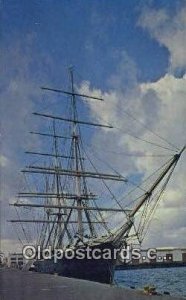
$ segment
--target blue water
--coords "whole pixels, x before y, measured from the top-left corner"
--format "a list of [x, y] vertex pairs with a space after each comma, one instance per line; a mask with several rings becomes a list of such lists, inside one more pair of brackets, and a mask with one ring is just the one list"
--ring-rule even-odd
[[171, 268], [153, 269], [131, 270], [123, 270], [115, 272], [115, 281], [119, 286], [128, 287], [134, 286], [137, 289], [143, 289], [144, 286], [151, 285], [155, 285], [157, 292], [163, 293], [165, 291], [169, 292], [171, 295], [178, 296], [186, 297], [186, 267], [181, 267], [179, 268]]

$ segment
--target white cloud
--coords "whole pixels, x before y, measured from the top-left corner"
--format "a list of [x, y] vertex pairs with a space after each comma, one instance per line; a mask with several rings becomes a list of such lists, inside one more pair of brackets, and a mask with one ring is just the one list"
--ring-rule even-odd
[[[92, 117], [98, 120], [107, 123], [116, 125], [125, 132], [129, 131], [143, 139], [157, 143], [163, 146], [173, 148], [173, 147], [153, 134], [149, 130], [145, 130], [139, 123], [127, 117], [122, 111], [128, 111], [139, 120], [154, 132], [162, 136], [173, 144], [180, 148], [185, 144], [186, 140], [185, 134], [186, 130], [185, 115], [186, 117], [186, 90], [185, 77], [181, 78], [177, 78], [172, 75], [167, 74], [155, 82], [139, 84], [135, 83], [131, 94], [112, 89], [111, 91], [102, 93], [98, 90], [90, 88], [89, 84], [82, 83], [81, 92], [97, 96], [101, 96], [105, 99], [104, 103], [89, 102]], [[186, 242], [175, 234], [186, 227], [185, 214], [186, 207], [185, 202], [186, 186], [185, 162], [186, 156], [184, 152], [178, 164], [162, 201], [158, 208], [153, 221], [151, 225], [152, 227], [147, 236], [146, 245], [157, 246], [161, 246], [162, 236], [163, 234], [164, 246], [172, 246], [179, 245]], [[146, 177], [160, 166], [164, 162], [168, 160], [168, 157], [163, 158], [153, 157], [135, 157], [117, 156], [117, 152], [129, 153], [164, 154], [168, 154], [172, 155], [173, 153], [135, 139], [126, 135], [121, 131], [104, 130], [101, 135], [97, 132], [91, 144], [98, 145], [103, 159], [107, 161], [118, 170], [124, 171], [124, 175], [141, 174]], [[116, 152], [108, 154], [108, 150], [113, 150]], [[161, 233], [161, 224], [164, 224], [163, 229], [163, 233]], [[172, 232], [172, 239], [170, 233], [170, 232]]]
[[[104, 130], [105, 138], [100, 134], [96, 133], [93, 144], [98, 146], [101, 151], [101, 144], [108, 146], [102, 148], [102, 157], [118, 170], [127, 174], [141, 174], [145, 177], [167, 160], [167, 158], [143, 157], [128, 157], [117, 155], [117, 152], [123, 153], [152, 154], [171, 154], [173, 153], [140, 141], [125, 134], [123, 132], [129, 132], [141, 138], [158, 144], [165, 147], [175, 148], [165, 141], [169, 141], [180, 149], [186, 142], [186, 100], [186, 77], [176, 78], [177, 71], [185, 72], [186, 66], [186, 58], [185, 54], [186, 44], [186, 6], [181, 9], [172, 16], [166, 9], [154, 9], [148, 8], [144, 9], [139, 20], [138, 25], [149, 32], [151, 36], [168, 49], [170, 56], [168, 73], [155, 82], [144, 83], [138, 84], [136, 77], [137, 73], [136, 67], [130, 58], [122, 51], [120, 63], [117, 69], [117, 73], [112, 75], [110, 79], [111, 90], [106, 92], [98, 91], [90, 88], [88, 84], [82, 84], [81, 89], [84, 92], [102, 95], [106, 103], [98, 104], [90, 101], [91, 114], [94, 118], [100, 121], [113, 124], [123, 130], [121, 132]], [[186, 230], [185, 211], [186, 180], [185, 167], [186, 154], [184, 153], [181, 158], [170, 181], [163, 199], [158, 207], [150, 228], [145, 244], [151, 246], [183, 246], [186, 241], [183, 234]], [[146, 130], [122, 111], [131, 112], [134, 117], [144, 124], [152, 131], [165, 138], [165, 140], [161, 140], [157, 135], [153, 135], [149, 130]], [[112, 150], [112, 153], [108, 154], [107, 150]]]
[[8, 163], [8, 161], [7, 157], [3, 156], [5, 155], [0, 155], [0, 165], [1, 167], [5, 167]]
[[[105, 92], [90, 87], [89, 83], [84, 82], [80, 89], [83, 93], [92, 94], [96, 96], [101, 96], [105, 99], [104, 103], [93, 101], [89, 102], [92, 117], [99, 122], [111, 123], [122, 129], [122, 131], [106, 129], [101, 133], [97, 131], [92, 142], [97, 148], [97, 152], [101, 151], [101, 157], [116, 169], [126, 175], [138, 174], [144, 177], [148, 175], [162, 163], [162, 158], [148, 157], [137, 157], [120, 155], [115, 153], [158, 154], [162, 152], [164, 154], [171, 153], [131, 137], [123, 132], [129, 132], [139, 137], [168, 147], [170, 146], [128, 116], [123, 111], [131, 112], [133, 116], [145, 124], [150, 130], [154, 131], [179, 147], [185, 143], [186, 90], [185, 77], [177, 78], [173, 75], [167, 74], [155, 82], [138, 84], [136, 66], [126, 53], [122, 51], [120, 64], [117, 69], [117, 73], [112, 75], [110, 79], [111, 90]], [[1, 164], [3, 165], [2, 182], [3, 191], [2, 198], [4, 203], [2, 212], [4, 225], [2, 241], [6, 248], [12, 248], [11, 231], [5, 223], [9, 213], [8, 202], [18, 191], [18, 173], [22, 159], [18, 154], [26, 145], [31, 145], [27, 133], [31, 128], [29, 116], [33, 109], [37, 97], [38, 85], [32, 77], [31, 66], [34, 60], [32, 52], [23, 53], [19, 44], [4, 52], [4, 62], [1, 68], [4, 72], [2, 84], [2, 95], [1, 112], [3, 127], [3, 138]], [[185, 174], [185, 154], [183, 154], [170, 183], [164, 198], [156, 213], [146, 242], [152, 245], [162, 246], [162, 239], [165, 246], [175, 246], [185, 242], [179, 235], [185, 233], [185, 211], [183, 210], [186, 191], [185, 186], [186, 179]], [[185, 17], [186, 9], [184, 8], [171, 19], [166, 10], [144, 10], [139, 23], [143, 28], [148, 30], [155, 39], [170, 51], [170, 69], [175, 70], [179, 68], [183, 70], [186, 66], [186, 59], [184, 53], [186, 47], [185, 40]], [[5, 236], [11, 237], [6, 239]]]
[[182, 69], [186, 69], [186, 58], [185, 54], [186, 44], [186, 6], [183, 6], [180, 10], [173, 15], [164, 9], [155, 9], [147, 8], [143, 11], [139, 20], [139, 25], [143, 28], [149, 31], [152, 37], [156, 39], [160, 44], [165, 46], [169, 50], [170, 54], [170, 70]]
[[2, 71], [1, 82], [1, 95], [0, 99], [1, 117], [1, 150], [0, 163], [2, 167], [1, 170], [1, 209], [0, 213], [1, 223], [1, 230], [2, 248], [4, 243], [11, 246], [11, 237], [15, 239], [15, 233], [13, 233], [11, 225], [7, 221], [7, 219], [16, 218], [8, 204], [11, 200], [18, 192], [23, 182], [20, 171], [24, 164], [24, 151], [32, 147], [32, 145], [38, 146], [40, 142], [37, 138], [32, 137], [28, 132], [37, 128], [35, 120], [33, 121], [32, 113], [37, 102], [40, 101], [41, 95], [39, 87], [40, 82], [48, 75], [43, 74], [43, 63], [38, 63], [36, 73], [34, 73], [33, 66], [33, 62], [37, 61], [37, 56], [34, 51], [34, 36], [29, 35], [25, 37], [24, 41], [14, 41], [14, 46], [10, 45], [5, 48], [2, 47], [1, 52], [2, 57], [0, 66]]

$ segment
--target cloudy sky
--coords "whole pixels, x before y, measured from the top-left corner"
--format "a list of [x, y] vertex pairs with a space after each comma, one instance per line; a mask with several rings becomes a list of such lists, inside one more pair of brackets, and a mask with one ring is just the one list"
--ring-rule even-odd
[[[119, 132], [97, 131], [91, 133], [91, 143], [104, 154], [105, 159], [126, 176], [133, 178], [136, 183], [150, 174], [168, 159], [170, 155], [174, 154], [175, 146], [180, 149], [186, 143], [186, 83], [186, 58], [185, 54], [186, 44], [186, 2], [177, 0], [166, 1], [160, 0], [131, 1], [85, 0], [70, 1], [48, 0], [20, 1], [8, 0], [1, 4], [2, 15], [1, 38], [1, 153], [0, 159], [1, 169], [1, 246], [3, 250], [18, 249], [19, 245], [16, 235], [10, 224], [5, 221], [14, 215], [8, 205], [20, 189], [22, 183], [19, 172], [27, 162], [23, 151], [42, 144], [39, 139], [32, 140], [28, 132], [40, 126], [32, 115], [32, 111], [45, 111], [46, 108], [59, 110], [58, 97], [52, 98], [43, 94], [39, 87], [43, 85], [52, 86], [57, 88], [68, 87], [67, 67], [75, 66], [75, 75], [78, 89], [89, 94], [102, 95], [105, 100], [104, 104], [89, 102], [82, 111], [86, 119], [88, 114], [91, 119], [112, 124], [123, 129]], [[145, 241], [145, 246], [186, 246], [186, 205], [185, 198], [186, 192], [185, 183], [186, 155], [183, 154], [162, 201], [157, 210]], [[136, 139], [127, 133], [151, 142], [151, 144]], [[154, 156], [160, 154], [166, 155], [160, 159]], [[132, 152], [135, 156], [126, 156]]]

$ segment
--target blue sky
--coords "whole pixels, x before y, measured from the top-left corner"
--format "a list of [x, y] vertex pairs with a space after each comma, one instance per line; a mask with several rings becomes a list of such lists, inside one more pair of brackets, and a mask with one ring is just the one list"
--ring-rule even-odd
[[[185, 2], [178, 0], [149, 0], [143, 1], [129, 0], [94, 0], [64, 1], [54, 0], [12, 1], [8, 0], [1, 4], [2, 13], [1, 46], [2, 57], [1, 64], [2, 75], [1, 86], [1, 112], [3, 141], [0, 162], [2, 167], [3, 181], [3, 221], [10, 214], [8, 204], [18, 191], [20, 186], [18, 171], [23, 168], [26, 163], [26, 158], [23, 154], [25, 150], [37, 149], [42, 144], [41, 140], [32, 140], [28, 134], [29, 131], [38, 129], [39, 123], [37, 118], [31, 115], [33, 111], [48, 111], [53, 110], [56, 115], [64, 114], [65, 102], [61, 106], [61, 98], [56, 95], [44, 93], [38, 88], [42, 85], [65, 89], [69, 86], [68, 67], [73, 65], [75, 69], [75, 76], [79, 91], [102, 96], [106, 99], [106, 106], [100, 106], [94, 102], [89, 102], [81, 111], [83, 115], [80, 119], [85, 119], [89, 117], [94, 121], [117, 124], [125, 130], [128, 130], [146, 140], [167, 146], [167, 144], [132, 120], [121, 110], [131, 112], [135, 117], [140, 120], [148, 127], [180, 148], [185, 141], [185, 134], [186, 130], [184, 121], [186, 113], [185, 98], [186, 93], [185, 82], [186, 61], [184, 50], [186, 46], [186, 26], [185, 22], [186, 11]], [[100, 149], [105, 160], [125, 174], [129, 174], [134, 182], [148, 175], [163, 162], [159, 160], [125, 157], [113, 154], [116, 149], [121, 153], [125, 152], [159, 154], [160, 149], [136, 140], [121, 132], [115, 132], [110, 135], [106, 132], [91, 131], [85, 130], [84, 135], [91, 138], [91, 143], [99, 150], [102, 141], [104, 147]], [[176, 175], [179, 183], [173, 182], [168, 191], [167, 210], [159, 213], [160, 224], [166, 217], [164, 236], [152, 233], [151, 244], [161, 246], [161, 241], [165, 240], [165, 246], [180, 245], [179, 235], [186, 232], [185, 216], [182, 216], [179, 207], [183, 207], [185, 174], [183, 164]], [[3, 229], [3, 236], [6, 247], [9, 247], [13, 236], [7, 225]], [[174, 226], [175, 239], [170, 236]], [[180, 221], [176, 223], [172, 222], [172, 218]], [[175, 190], [177, 200], [175, 209]], [[171, 154], [164, 150], [163, 154]], [[156, 244], [152, 244], [153, 238]]]

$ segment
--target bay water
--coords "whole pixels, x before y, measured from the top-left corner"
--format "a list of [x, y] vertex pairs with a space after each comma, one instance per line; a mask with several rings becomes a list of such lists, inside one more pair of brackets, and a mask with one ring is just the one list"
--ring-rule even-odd
[[179, 296], [186, 297], [186, 267], [176, 267], [174, 268], [161, 268], [151, 269], [123, 270], [119, 270], [115, 272], [115, 281], [118, 286], [129, 287], [127, 288], [134, 287], [137, 289], [143, 289], [145, 286], [152, 285], [156, 287], [156, 291], [160, 293], [169, 292], [173, 296]]

